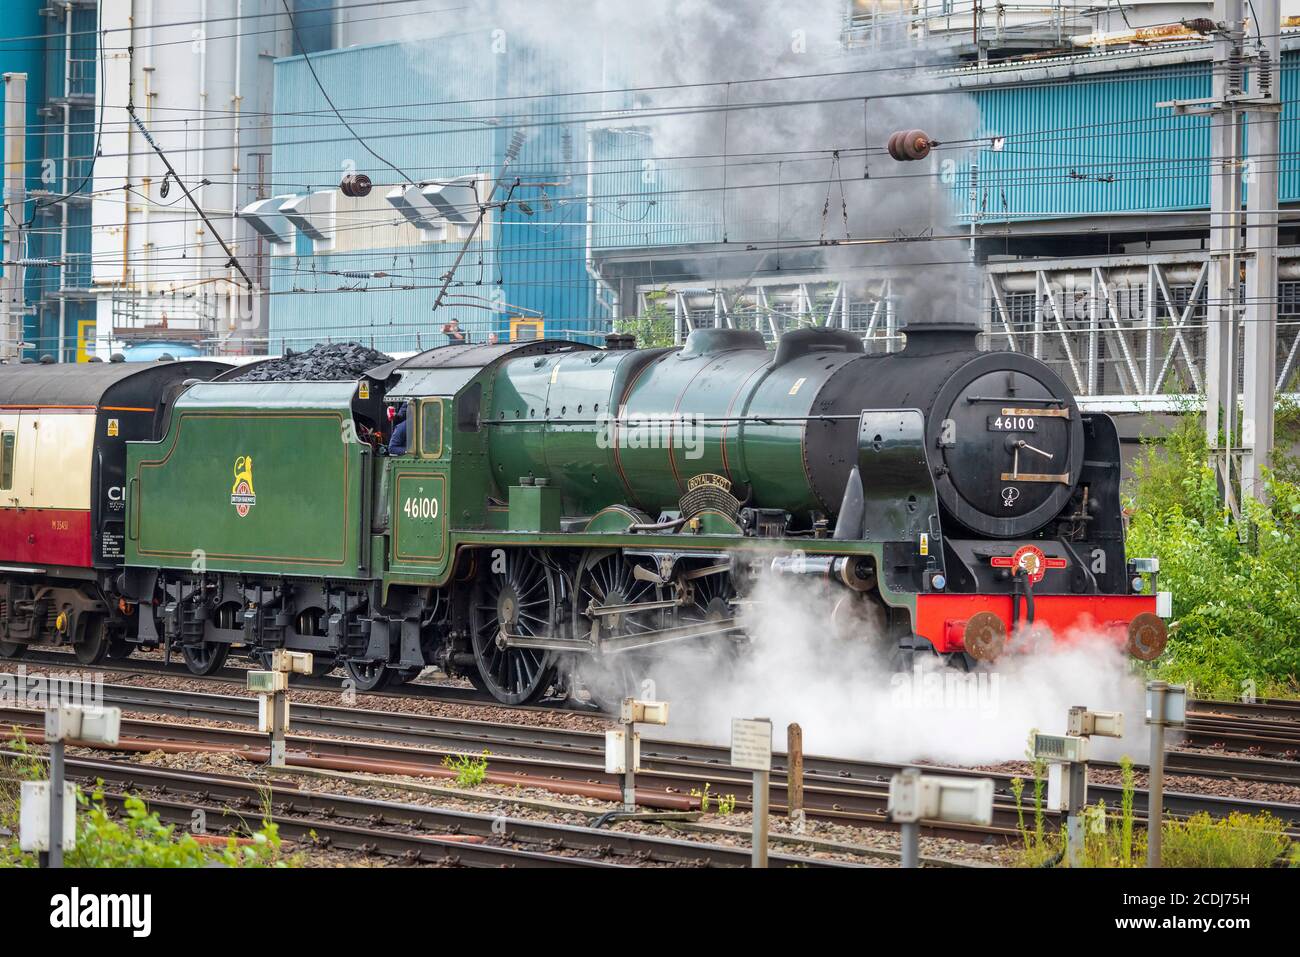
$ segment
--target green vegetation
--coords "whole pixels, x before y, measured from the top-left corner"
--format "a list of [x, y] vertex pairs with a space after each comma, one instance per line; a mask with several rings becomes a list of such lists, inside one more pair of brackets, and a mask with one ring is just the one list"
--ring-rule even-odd
[[713, 796], [711, 792], [711, 783], [706, 782], [703, 791], [693, 788], [690, 792], [690, 796], [700, 798], [701, 812], [708, 813]]
[[441, 763], [444, 767], [454, 772], [455, 776], [454, 781], [457, 786], [463, 788], [473, 788], [479, 786], [485, 781], [488, 768], [487, 756], [491, 753], [484, 749], [480, 758], [468, 754], [446, 755]]
[[[1300, 849], [1285, 833], [1285, 822], [1265, 811], [1255, 816], [1235, 811], [1226, 818], [1214, 819], [1203, 811], [1185, 820], [1166, 819], [1163, 823], [1161, 866], [1193, 868], [1210, 867], [1270, 867], [1281, 859], [1300, 867]], [[1121, 760], [1122, 794], [1118, 817], [1109, 813], [1104, 801], [1085, 808], [1085, 834], [1082, 861], [1083, 867], [1145, 867], [1147, 851], [1146, 830], [1134, 830], [1134, 773], [1132, 760], [1126, 757]], [[1045, 768], [1041, 763], [1035, 765], [1034, 809], [1035, 829], [1027, 828], [1022, 800], [1026, 782], [1018, 777], [1011, 782], [1016, 802], [1022, 846], [1017, 863], [1027, 867], [1069, 866], [1066, 859], [1067, 842], [1064, 824], [1052, 833], [1044, 831], [1042, 802]]]
[[[1280, 453], [1269, 481], [1269, 503], [1244, 502], [1242, 522], [1230, 523], [1220, 501], [1215, 477], [1206, 464], [1207, 452], [1200, 419], [1190, 415], [1168, 435], [1148, 445], [1126, 493], [1129, 512], [1128, 554], [1140, 556], [1153, 555], [1161, 559], [1160, 588], [1173, 592], [1174, 616], [1168, 648], [1155, 667], [1162, 678], [1194, 685], [1197, 694], [1207, 696], [1285, 696], [1300, 693], [1300, 503], [1300, 467], [1294, 457]], [[1278, 448], [1289, 449], [1300, 431], [1300, 410], [1289, 404], [1278, 409]]]
[[[1166, 821], [1163, 835], [1162, 864], [1167, 867], [1268, 867], [1291, 852], [1291, 840], [1285, 833], [1285, 822], [1265, 811], [1253, 816], [1235, 811], [1226, 818], [1212, 819], [1208, 813], [1201, 812], [1184, 821]], [[1292, 850], [1289, 857], [1293, 866], [1300, 864]]]
[[716, 804], [716, 813], [725, 816], [730, 815], [736, 811], [737, 800], [734, 794], [723, 795], [719, 793], [715, 794], [711, 789], [711, 783], [706, 782], [704, 789], [691, 789], [690, 795], [699, 799], [702, 812], [708, 813], [712, 804]]
[[[116, 868], [121, 867], [199, 867], [215, 865], [233, 867], [286, 867], [298, 863], [283, 856], [277, 827], [266, 814], [258, 829], [208, 842], [161, 822], [157, 812], [151, 812], [143, 800], [132, 795], [124, 799], [122, 814], [112, 815], [100, 783], [89, 797], [78, 789], [77, 846], [65, 853], [66, 867]], [[36, 867], [37, 856], [19, 850], [20, 783], [45, 778], [46, 770], [35, 749], [18, 733], [4, 746], [12, 754], [0, 755], [0, 829], [6, 829], [14, 836], [0, 839], [0, 867]]]
[[666, 303], [669, 296], [668, 290], [654, 290], [645, 294], [646, 307], [639, 316], [616, 320], [613, 326], [614, 332], [635, 335], [637, 348], [650, 348], [669, 347], [674, 345], [674, 318]]

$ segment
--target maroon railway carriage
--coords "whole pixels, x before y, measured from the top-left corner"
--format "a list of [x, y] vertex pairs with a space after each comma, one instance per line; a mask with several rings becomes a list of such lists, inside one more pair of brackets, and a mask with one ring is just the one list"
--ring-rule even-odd
[[118, 599], [115, 578], [123, 558], [125, 501], [124, 480], [126, 442], [160, 437], [171, 404], [190, 380], [208, 380], [230, 368], [226, 363], [198, 360], [148, 363], [0, 364], [0, 657], [14, 657], [32, 643], [72, 644], [81, 662], [96, 662], [108, 654], [128, 655], [132, 646], [120, 641], [134, 609]]

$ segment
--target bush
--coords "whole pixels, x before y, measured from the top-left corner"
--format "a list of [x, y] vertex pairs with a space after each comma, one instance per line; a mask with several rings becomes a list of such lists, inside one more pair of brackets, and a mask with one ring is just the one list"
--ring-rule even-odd
[[250, 843], [242, 843], [233, 835], [215, 846], [202, 844], [187, 831], [177, 836], [175, 826], [162, 824], [157, 813], [150, 811], [144, 801], [134, 796], [125, 798], [123, 819], [117, 820], [109, 815], [102, 792], [96, 791], [89, 799], [79, 792], [80, 812], [77, 847], [65, 856], [66, 866], [115, 868], [126, 867], [203, 867], [214, 863], [230, 867], [284, 866], [290, 863], [281, 859], [277, 825], [265, 819], [260, 828], [250, 834]]
[[[297, 863], [282, 856], [278, 828], [266, 814], [258, 829], [247, 833], [243, 842], [235, 836], [206, 845], [187, 832], [178, 833], [173, 825], [164, 825], [139, 797], [129, 796], [124, 800], [124, 813], [115, 818], [110, 814], [103, 792], [98, 788], [89, 797], [78, 789], [77, 846], [64, 854], [66, 867], [200, 867], [214, 864], [232, 867], [283, 867]], [[22, 852], [19, 846], [20, 782], [44, 779], [47, 768], [34, 749], [18, 734], [4, 746], [14, 754], [0, 756], [0, 825], [14, 836], [0, 840], [0, 867], [34, 867], [38, 863], [36, 855]]]
[[1211, 867], [1268, 867], [1286, 855], [1291, 842], [1285, 833], [1284, 822], [1265, 811], [1255, 816], [1235, 811], [1226, 818], [1212, 819], [1207, 812], [1201, 812], [1184, 821], [1165, 821], [1161, 859], [1163, 866], [1192, 868]]
[[1296, 694], [1300, 664], [1300, 489], [1289, 459], [1280, 459], [1281, 470], [1268, 477], [1269, 504], [1245, 501], [1241, 522], [1232, 522], [1219, 501], [1217, 482], [1207, 463], [1206, 445], [1196, 418], [1190, 417], [1157, 445], [1151, 445], [1137, 466], [1129, 497], [1128, 554], [1159, 557], [1161, 588], [1172, 591], [1174, 619], [1168, 649], [1157, 665], [1162, 678], [1195, 684], [1198, 694], [1234, 697], [1249, 689], [1260, 695]]
[[[1165, 867], [1269, 867], [1282, 860], [1300, 866], [1299, 849], [1285, 833], [1285, 822], [1265, 811], [1256, 816], [1234, 811], [1227, 818], [1215, 819], [1203, 811], [1185, 820], [1164, 819], [1162, 834], [1161, 864]], [[1085, 834], [1080, 866], [1090, 868], [1145, 867], [1147, 854], [1147, 831], [1134, 829], [1134, 770], [1131, 758], [1121, 758], [1122, 794], [1118, 816], [1102, 802], [1084, 809]], [[1036, 762], [1034, 798], [1035, 829], [1027, 828], [1022, 800], [1025, 782], [1017, 777], [1011, 783], [1016, 802], [1022, 846], [1017, 859], [1020, 867], [1068, 867], [1066, 830], [1064, 823], [1055, 831], [1045, 831], [1042, 825], [1042, 810], [1044, 765]], [[1092, 826], [1098, 818], [1102, 822], [1099, 827]]]

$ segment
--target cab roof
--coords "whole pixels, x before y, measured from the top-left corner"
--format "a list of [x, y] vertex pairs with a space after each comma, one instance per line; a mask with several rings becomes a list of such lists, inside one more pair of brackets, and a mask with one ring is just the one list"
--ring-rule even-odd
[[400, 381], [386, 392], [389, 399], [398, 399], [429, 395], [453, 396], [468, 384], [482, 369], [508, 359], [595, 350], [595, 346], [563, 339], [542, 339], [493, 345], [479, 344], [448, 345], [428, 350], [396, 363], [391, 372], [400, 375]]

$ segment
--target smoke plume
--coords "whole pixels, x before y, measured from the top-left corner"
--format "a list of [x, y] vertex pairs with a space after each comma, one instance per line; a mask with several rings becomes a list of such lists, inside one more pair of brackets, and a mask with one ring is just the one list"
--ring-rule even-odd
[[[710, 0], [568, 0], [564, 3], [476, 0], [465, 15], [428, 17], [429, 35], [408, 40], [412, 61], [445, 77], [456, 73], [458, 56], [470, 60], [494, 54], [519, 58], [529, 72], [513, 92], [590, 91], [561, 107], [585, 113], [590, 122], [577, 124], [580, 136], [591, 128], [625, 131], [649, 179], [643, 196], [618, 191], [602, 203], [602, 215], [645, 225], [647, 246], [684, 233], [726, 243], [725, 251], [697, 254], [687, 265], [702, 277], [733, 276], [737, 268], [768, 276], [824, 268], [865, 290], [874, 267], [886, 267], [900, 282], [902, 320], [974, 320], [967, 243], [950, 238], [963, 146], [979, 128], [978, 108], [966, 93], [932, 93], [944, 84], [921, 67], [941, 65], [934, 54], [903, 42], [874, 49], [847, 47], [842, 43], [843, 0], [751, 0], [725, 4]], [[899, 163], [881, 152], [891, 132], [919, 128], [952, 147], [918, 162]], [[556, 100], [508, 102], [506, 112], [556, 110]], [[431, 41], [454, 30], [458, 39], [449, 58], [444, 43], [430, 56]]]

